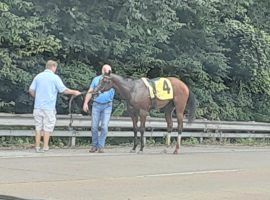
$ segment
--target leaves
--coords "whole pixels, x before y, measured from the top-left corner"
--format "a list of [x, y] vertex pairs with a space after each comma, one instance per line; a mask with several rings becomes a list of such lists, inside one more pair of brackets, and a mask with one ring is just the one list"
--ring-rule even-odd
[[[101, 66], [105, 63], [112, 64], [113, 72], [126, 76], [138, 78], [145, 76], [152, 78], [160, 76], [175, 76], [185, 81], [196, 95], [200, 103], [197, 116], [211, 119], [248, 120], [259, 120], [269, 121], [270, 83], [270, 35], [269, 4], [267, 0], [258, 1], [248, 0], [230, 1], [202, 0], [177, 1], [167, 0], [151, 0], [147, 1], [137, 0], [106, 0], [92, 1], [80, 0], [74, 1], [68, 0], [64, 1], [20, 0], [13, 1], [3, 0], [0, 4], [0, 78], [1, 84], [0, 93], [3, 104], [13, 102], [27, 106], [31, 105], [25, 94], [33, 77], [44, 69], [45, 62], [50, 58], [60, 62], [59, 73], [67, 87], [83, 90], [87, 89], [92, 78], [101, 71]], [[58, 110], [66, 112], [67, 97], [61, 97], [58, 103]], [[120, 104], [115, 103], [115, 114], [120, 115], [125, 108]], [[80, 106], [77, 101], [77, 112], [80, 112]]]

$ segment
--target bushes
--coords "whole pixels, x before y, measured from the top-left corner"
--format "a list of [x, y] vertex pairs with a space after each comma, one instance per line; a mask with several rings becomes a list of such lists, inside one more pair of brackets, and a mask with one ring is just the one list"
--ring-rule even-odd
[[[101, 69], [101, 64], [108, 63], [113, 66], [113, 72], [126, 76], [141, 77], [175, 76], [183, 80], [196, 95], [200, 103], [197, 114], [198, 118], [203, 117], [209, 119], [270, 121], [270, 67], [270, 37], [269, 33], [270, 25], [268, 21], [269, 11], [267, 1], [198, 1], [194, 0], [173, 2], [160, 0], [138, 1], [95, 1], [90, 4], [85, 0], [71, 1], [46, 1], [21, 0], [13, 1], [3, 0], [0, 4], [0, 80], [1, 84], [0, 93], [0, 112], [30, 112], [32, 108], [32, 100], [27, 95], [27, 90], [31, 81], [35, 75], [43, 70], [45, 63], [48, 59], [57, 60], [60, 64], [59, 73], [68, 87], [83, 90], [87, 89], [91, 80]], [[61, 97], [57, 103], [59, 113], [67, 113], [67, 97]], [[120, 115], [125, 113], [123, 104], [116, 102], [114, 115]], [[76, 112], [81, 112], [81, 108], [77, 102]], [[159, 115], [158, 111], [154, 113], [155, 117]]]

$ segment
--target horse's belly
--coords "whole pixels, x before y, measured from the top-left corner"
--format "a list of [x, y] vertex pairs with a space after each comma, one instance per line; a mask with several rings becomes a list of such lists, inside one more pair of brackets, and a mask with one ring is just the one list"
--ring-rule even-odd
[[171, 101], [167, 100], [155, 100], [157, 101], [156, 104], [156, 108], [159, 109], [164, 107]]
[[151, 107], [151, 101], [150, 103], [147, 99], [146, 101], [133, 101], [133, 102], [131, 101], [130, 103], [132, 106], [133, 107], [137, 110], [143, 109], [141, 110], [149, 111]]

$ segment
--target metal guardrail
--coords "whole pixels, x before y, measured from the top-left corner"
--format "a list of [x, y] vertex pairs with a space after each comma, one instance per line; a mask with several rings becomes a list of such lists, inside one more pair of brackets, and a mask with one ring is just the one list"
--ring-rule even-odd
[[[211, 137], [226, 138], [270, 138], [270, 123], [265, 123], [249, 121], [250, 122], [228, 121], [218, 121], [196, 120], [190, 124], [184, 121], [183, 137], [192, 137], [207, 138]], [[34, 123], [32, 114], [14, 114], [0, 113], [0, 136], [34, 136]], [[76, 128], [72, 131], [68, 131], [67, 129], [69, 122], [69, 115], [58, 115], [54, 136], [72, 137], [72, 144], [75, 145], [76, 137], [91, 137], [91, 116], [73, 115], [73, 127]], [[132, 120], [128, 117], [112, 117], [109, 124], [109, 130], [108, 137], [133, 137], [132, 126]], [[154, 118], [148, 117], [146, 123], [146, 128], [145, 137], [163, 137], [166, 132], [167, 125], [164, 118]], [[174, 129], [177, 129], [177, 123], [175, 118], [174, 121]], [[172, 137], [177, 136], [177, 132], [172, 132]]]

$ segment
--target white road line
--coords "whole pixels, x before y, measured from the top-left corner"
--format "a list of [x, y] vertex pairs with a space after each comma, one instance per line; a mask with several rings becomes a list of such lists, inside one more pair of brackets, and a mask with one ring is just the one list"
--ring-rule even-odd
[[6, 159], [23, 158], [45, 158], [62, 157], [93, 157], [110, 156], [114, 156], [131, 155], [136, 155], [138, 154], [128, 153], [108, 153], [100, 154], [82, 153], [65, 153], [61, 154], [57, 153], [53, 154], [41, 153], [31, 153], [27, 155], [14, 155], [4, 156], [0, 156], [0, 159]]
[[192, 175], [205, 174], [224, 173], [235, 172], [244, 171], [241, 169], [230, 169], [226, 170], [218, 170], [200, 171], [180, 172], [176, 173], [156, 174], [143, 175], [135, 176], [106, 177], [99, 177], [101, 178], [95, 177], [84, 179], [63, 179], [57, 180], [37, 181], [32, 181], [12, 182], [0, 183], [0, 187], [2, 185], [9, 185], [28, 184], [33, 184], [33, 183], [37, 184], [56, 183], [76, 183], [89, 182], [89, 181], [93, 182], [97, 181], [114, 180], [119, 180], [137, 178], [147, 178], [158, 177], [177, 176]]
[[136, 178], [140, 178], [153, 177], [159, 177], [174, 176], [191, 175], [202, 174], [206, 174], [221, 173], [236, 172], [243, 171], [240, 169], [230, 169], [228, 170], [224, 169], [226, 170], [215, 170], [203, 171], [199, 171], [183, 172], [174, 173], [158, 174], [154, 174], [146, 175], [136, 176]]

